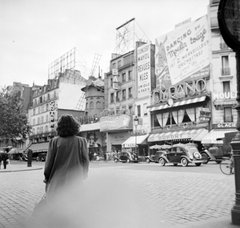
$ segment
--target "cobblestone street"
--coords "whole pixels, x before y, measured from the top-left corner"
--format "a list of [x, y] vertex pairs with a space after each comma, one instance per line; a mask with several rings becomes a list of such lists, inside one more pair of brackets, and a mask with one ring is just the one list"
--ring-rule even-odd
[[[91, 192], [91, 200], [86, 201], [94, 207], [93, 214], [96, 222], [97, 216], [102, 217], [103, 213], [111, 213], [115, 212], [121, 217], [125, 211], [131, 213], [130, 219], [143, 220], [142, 225], [144, 225], [144, 216], [152, 221], [145, 221], [149, 228], [156, 227], [191, 227], [196, 223], [226, 216], [230, 216], [230, 212], [234, 202], [234, 176], [228, 176], [220, 174], [208, 173], [174, 172], [165, 171], [161, 169], [157, 170], [133, 170], [120, 165], [118, 166], [106, 167], [102, 166], [96, 167], [90, 167], [89, 176], [88, 180], [86, 184]], [[37, 170], [33, 171], [0, 173], [1, 191], [0, 195], [1, 211], [0, 227], [8, 228], [13, 227], [19, 227], [19, 224], [23, 224], [26, 219], [30, 218], [35, 203], [39, 201], [44, 192], [43, 175], [43, 170]], [[113, 221], [118, 218], [113, 214], [112, 221], [117, 223], [120, 221]], [[100, 224], [99, 227], [105, 227]], [[85, 213], [89, 213], [87, 209]]]

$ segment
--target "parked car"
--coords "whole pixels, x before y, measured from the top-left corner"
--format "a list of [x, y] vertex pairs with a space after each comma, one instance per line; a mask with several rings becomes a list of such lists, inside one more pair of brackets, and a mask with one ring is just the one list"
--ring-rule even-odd
[[202, 158], [202, 157], [196, 146], [189, 144], [190, 145], [178, 143], [172, 146], [168, 153], [160, 155], [158, 161], [161, 166], [163, 166], [167, 163], [173, 163], [176, 167], [179, 163], [184, 167], [188, 166], [189, 163], [192, 163], [196, 165], [196, 166], [200, 166], [204, 161]]
[[46, 154], [48, 153], [44, 152], [42, 153], [38, 153], [36, 157], [36, 161], [40, 161], [44, 162], [46, 159]]
[[114, 160], [116, 163], [119, 162], [128, 163], [133, 162], [137, 163], [138, 161], [138, 157], [135, 153], [131, 152], [119, 152], [121, 153], [117, 156], [119, 157], [115, 157]]
[[156, 153], [149, 156], [149, 155], [145, 157], [145, 161], [148, 163], [153, 162], [158, 163], [159, 161], [159, 157], [162, 155], [167, 153], [167, 150], [158, 150]]

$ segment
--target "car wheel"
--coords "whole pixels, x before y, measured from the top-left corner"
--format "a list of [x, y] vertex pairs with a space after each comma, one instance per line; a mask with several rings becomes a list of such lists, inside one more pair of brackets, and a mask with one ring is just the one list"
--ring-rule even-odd
[[205, 153], [203, 153], [201, 154], [204, 161], [203, 164], [207, 164], [209, 162], [209, 158], [207, 154]]
[[186, 158], [182, 158], [181, 161], [181, 165], [184, 167], [188, 166], [188, 160]]
[[130, 159], [126, 159], [128, 160], [125, 162], [130, 163]]
[[162, 158], [160, 158], [159, 161], [160, 166], [165, 166], [166, 163], [164, 159]]
[[201, 166], [201, 163], [195, 163], [196, 166]]
[[114, 159], [114, 162], [117, 163], [118, 161], [118, 159]]
[[150, 159], [148, 157], [146, 160], [146, 163], [150, 163]]

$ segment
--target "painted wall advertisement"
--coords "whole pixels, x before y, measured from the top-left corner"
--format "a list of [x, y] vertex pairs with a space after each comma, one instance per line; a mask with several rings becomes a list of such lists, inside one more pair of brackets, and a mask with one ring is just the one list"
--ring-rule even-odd
[[121, 115], [117, 116], [105, 116], [101, 117], [100, 122], [100, 130], [101, 132], [106, 131], [121, 130], [132, 129], [132, 120], [131, 116], [127, 115]]
[[151, 86], [151, 74], [150, 76], [151, 68], [151, 51], [150, 53], [151, 48], [151, 44], [146, 44], [139, 47], [138, 46], [137, 53], [137, 67], [138, 87], [138, 98], [145, 97], [143, 96], [147, 96], [150, 94]]
[[165, 87], [166, 88], [170, 86], [175, 85], [180, 82], [188, 78], [195, 79], [198, 77], [204, 77], [204, 75], [209, 74], [209, 50], [210, 46], [209, 41], [209, 32], [207, 20], [207, 15], [199, 19], [171, 32], [156, 39], [155, 46], [156, 46], [155, 61], [155, 70], [157, 81], [157, 88]]

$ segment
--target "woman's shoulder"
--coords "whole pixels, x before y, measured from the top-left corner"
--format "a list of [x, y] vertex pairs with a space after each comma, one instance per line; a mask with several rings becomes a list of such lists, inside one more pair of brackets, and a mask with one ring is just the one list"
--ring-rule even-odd
[[80, 141], [86, 141], [86, 139], [85, 138], [80, 136], [76, 136], [76, 138]]

